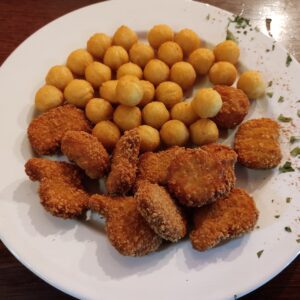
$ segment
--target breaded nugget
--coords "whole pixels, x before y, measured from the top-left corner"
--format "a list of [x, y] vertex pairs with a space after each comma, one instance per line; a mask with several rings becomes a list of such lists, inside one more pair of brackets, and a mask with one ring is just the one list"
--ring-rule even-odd
[[187, 232], [187, 222], [181, 209], [176, 204], [164, 187], [162, 187], [157, 184], [150, 183], [149, 181], [141, 181], [135, 194], [134, 197], [137, 201], [138, 205], [138, 210], [153, 230], [164, 239], [173, 242], [175, 242], [183, 238]]
[[202, 150], [206, 151], [217, 159], [223, 164], [224, 168], [225, 181], [231, 186], [234, 186], [236, 181], [236, 175], [235, 177], [234, 167], [237, 160], [237, 155], [235, 151], [229, 147], [225, 145], [212, 143], [201, 147]]
[[162, 239], [152, 230], [144, 219], [137, 210], [137, 201], [132, 197], [111, 197], [103, 195], [95, 195], [90, 198], [89, 206], [92, 210], [105, 216], [106, 220], [106, 231], [109, 239], [113, 246], [118, 250], [120, 254], [127, 256], [141, 256], [146, 255], [157, 250], [162, 243]]
[[85, 171], [86, 175], [93, 179], [101, 178], [105, 173], [108, 169], [109, 165], [109, 156], [107, 152], [101, 143], [96, 137], [90, 134], [83, 131], [68, 131], [62, 139], [61, 144], [61, 150], [70, 160], [75, 162], [79, 167]]
[[204, 251], [215, 246], [225, 240], [240, 236], [252, 230], [253, 230], [258, 218], [259, 213], [252, 198], [243, 190], [234, 188], [228, 196], [204, 207], [195, 210], [194, 215], [194, 229], [190, 234], [191, 241], [194, 248], [200, 251]]
[[200, 207], [215, 201], [218, 199], [227, 195], [233, 187], [234, 183], [226, 179], [226, 169], [219, 159], [205, 151], [199, 148], [196, 149], [190, 149], [179, 155], [171, 162], [168, 172], [168, 187], [170, 192], [179, 200], [181, 204], [192, 207]]
[[133, 129], [134, 130], [126, 131], [116, 144], [112, 158], [111, 169], [106, 182], [106, 186], [108, 193], [112, 194], [116, 194], [123, 195], [130, 191], [132, 187], [135, 182], [140, 145], [140, 137], [137, 130]]
[[36, 180], [40, 181], [40, 187], [39, 192], [41, 203], [45, 209], [55, 216], [65, 218], [71, 218], [82, 215], [86, 211], [89, 197], [87, 193], [83, 189], [81, 181], [81, 175], [78, 168], [75, 166], [65, 162], [58, 162], [40, 158], [32, 158], [25, 165], [25, 171], [31, 180], [36, 181]]
[[166, 150], [155, 153], [151, 152], [147, 152], [141, 155], [139, 161], [137, 175], [137, 183], [141, 180], [147, 180], [153, 183], [157, 183], [161, 185], [167, 185], [167, 176], [169, 167], [171, 162], [175, 159], [177, 155], [184, 152], [186, 148], [182, 147], [175, 146]]
[[249, 168], [256, 169], [268, 169], [276, 167], [280, 162], [282, 156], [278, 139], [279, 139], [279, 125], [271, 119], [267, 118], [263, 118], [259, 119], [255, 119], [247, 121], [240, 126], [235, 136], [234, 149], [238, 155], [238, 161], [243, 165]]
[[53, 154], [59, 150], [62, 137], [67, 131], [72, 130], [76, 131], [80, 130], [88, 132], [91, 130], [90, 123], [86, 118], [83, 111], [79, 109], [72, 105], [64, 105], [50, 110], [44, 113], [31, 121], [27, 131], [29, 140], [33, 149], [36, 153], [40, 155], [44, 155]]
[[217, 85], [213, 87], [221, 96], [223, 103], [222, 107], [218, 114], [212, 119], [217, 125], [220, 128], [230, 129], [235, 127], [242, 122], [245, 116], [247, 115], [250, 104], [249, 100], [246, 94], [241, 90], [233, 87], [222, 85]]

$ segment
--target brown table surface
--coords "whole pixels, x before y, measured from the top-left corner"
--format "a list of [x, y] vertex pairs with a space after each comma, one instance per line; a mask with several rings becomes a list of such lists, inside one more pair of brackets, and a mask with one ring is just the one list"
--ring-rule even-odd
[[[49, 22], [73, 10], [100, 1], [86, 0], [46, 0], [42, 1], [32, 0], [0, 0], [0, 63], [2, 64], [9, 54], [24, 40], [34, 32]], [[266, 18], [272, 18], [271, 31], [275, 39], [283, 44], [299, 61], [300, 57], [300, 1], [296, 0], [256, 0], [246, 1], [242, 6], [240, 0], [210, 0], [202, 2], [208, 3], [240, 15], [242, 11], [244, 16], [251, 19], [253, 24], [257, 25], [262, 32], [267, 32], [266, 25]], [[28, 270], [14, 258], [6, 248], [0, 240], [0, 299], [73, 299], [44, 282]], [[244, 299], [300, 299], [300, 261], [299, 256], [291, 265], [280, 274], [264, 286], [244, 297]]]

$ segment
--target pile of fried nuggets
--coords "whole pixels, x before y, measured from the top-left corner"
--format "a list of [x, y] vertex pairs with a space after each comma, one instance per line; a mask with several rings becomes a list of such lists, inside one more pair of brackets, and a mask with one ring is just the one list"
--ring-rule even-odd
[[[129, 256], [143, 256], [158, 249], [163, 241], [176, 242], [188, 235], [195, 249], [203, 251], [213, 247], [225, 240], [239, 236], [253, 230], [258, 218], [258, 211], [252, 198], [243, 190], [235, 188], [236, 179], [234, 169], [236, 161], [250, 168], [272, 168], [279, 164], [281, 157], [278, 141], [279, 133], [277, 122], [265, 118], [247, 121], [240, 126], [235, 137], [234, 150], [222, 144], [210, 144], [196, 148], [173, 147], [156, 153], [147, 152], [140, 155], [140, 138], [136, 129], [126, 131], [117, 144], [111, 158], [101, 143], [90, 132], [90, 125], [84, 115], [83, 111], [71, 105], [64, 105], [44, 113], [32, 121], [28, 129], [28, 137], [35, 152], [40, 155], [50, 155], [61, 151], [72, 163], [54, 161], [44, 158], [32, 158], [25, 165], [26, 172], [31, 180], [40, 182], [39, 193], [42, 205], [54, 216], [65, 218], [81, 217], [89, 209], [104, 216], [106, 220], [106, 232], [111, 243], [121, 254]], [[85, 191], [82, 181], [85, 175], [95, 180], [107, 175], [106, 184], [107, 194], [96, 194], [90, 195]]]

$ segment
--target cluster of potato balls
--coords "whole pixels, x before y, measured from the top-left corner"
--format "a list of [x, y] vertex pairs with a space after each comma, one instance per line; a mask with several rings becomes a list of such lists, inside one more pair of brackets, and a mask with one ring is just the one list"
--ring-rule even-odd
[[[219, 93], [212, 88], [203, 88], [198, 90], [191, 101], [184, 100], [184, 92], [193, 87], [197, 76], [203, 76], [208, 75], [210, 82], [214, 85], [226, 85], [230, 86], [236, 81], [238, 73], [236, 67], [240, 53], [240, 49], [236, 43], [230, 40], [223, 41], [212, 50], [202, 46], [202, 42], [198, 35], [190, 29], [183, 29], [176, 33], [167, 25], [159, 24], [150, 29], [147, 36], [149, 44], [139, 42], [137, 34], [133, 30], [126, 26], [119, 27], [112, 37], [102, 33], [95, 33], [87, 42], [86, 49], [79, 49], [70, 53], [67, 59], [66, 65], [58, 65], [51, 68], [46, 77], [46, 84], [37, 91], [35, 98], [35, 105], [38, 111], [43, 112], [67, 102], [85, 110], [86, 117], [95, 125], [92, 132], [104, 146], [109, 151], [113, 149], [122, 132], [137, 127], [141, 137], [141, 151], [154, 151], [160, 146], [161, 141], [168, 146], [178, 145], [183, 146], [190, 140], [195, 146], [217, 141], [219, 134], [217, 126], [210, 118], [216, 116], [222, 107], [222, 99]], [[265, 86], [260, 73], [253, 71], [248, 71], [241, 74], [236, 86], [243, 90], [250, 99], [259, 98], [264, 92]]]

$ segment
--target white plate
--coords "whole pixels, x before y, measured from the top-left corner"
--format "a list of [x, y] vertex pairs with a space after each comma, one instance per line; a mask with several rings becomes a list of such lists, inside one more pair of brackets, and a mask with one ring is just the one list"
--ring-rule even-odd
[[[42, 84], [45, 75], [50, 66], [63, 62], [70, 51], [84, 46], [87, 39], [95, 32], [101, 31], [111, 34], [122, 24], [127, 24], [144, 37], [147, 30], [156, 23], [167, 23], [176, 30], [185, 27], [193, 28], [208, 43], [215, 44], [225, 39], [229, 13], [216, 8], [191, 1], [145, 1], [131, 0], [127, 1], [113, 1], [89, 6], [71, 13], [47, 25], [33, 35], [14, 51], [1, 68], [0, 75], [1, 105], [0, 121], [1, 135], [1, 156], [0, 229], [1, 239], [14, 255], [27, 267], [50, 284], [76, 297], [94, 299], [200, 299], [227, 299], [243, 295], [258, 287], [273, 277], [295, 258], [300, 249], [300, 244], [296, 242], [300, 233], [299, 218], [300, 203], [299, 198], [299, 172], [279, 174], [278, 169], [267, 171], [250, 171], [244, 168], [238, 169], [239, 184], [252, 194], [260, 211], [259, 228], [250, 234], [203, 253], [193, 250], [189, 242], [184, 241], [143, 258], [130, 258], [119, 255], [107, 241], [102, 225], [96, 220], [85, 223], [77, 221], [65, 221], [51, 216], [41, 207], [37, 194], [38, 184], [30, 182], [24, 173], [23, 165], [32, 155], [26, 135], [26, 130], [33, 114], [33, 101], [35, 92]], [[290, 66], [286, 67], [287, 52], [277, 44], [272, 52], [273, 40], [247, 27], [247, 34], [235, 34], [240, 38], [241, 60], [245, 67], [262, 71], [267, 82], [273, 80], [273, 86], [267, 90], [274, 92], [274, 97], [255, 100], [247, 119], [262, 116], [277, 117], [280, 113], [293, 117], [293, 124], [283, 123], [281, 143], [284, 155], [282, 163], [288, 159], [291, 146], [288, 142], [289, 136], [300, 132], [300, 119], [295, 114], [300, 105], [297, 101], [300, 94], [300, 66], [294, 59]], [[281, 94], [286, 100], [282, 103], [276, 102]], [[299, 159], [293, 158], [293, 165], [299, 167]], [[265, 250], [259, 259], [256, 254], [259, 250]], [[291, 233], [284, 231], [286, 226], [291, 226]], [[292, 197], [291, 203], [286, 203], [286, 197]], [[235, 33], [234, 23], [229, 28]], [[280, 214], [279, 220], [273, 217]]]

